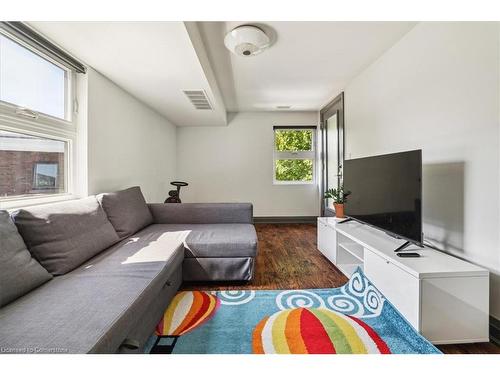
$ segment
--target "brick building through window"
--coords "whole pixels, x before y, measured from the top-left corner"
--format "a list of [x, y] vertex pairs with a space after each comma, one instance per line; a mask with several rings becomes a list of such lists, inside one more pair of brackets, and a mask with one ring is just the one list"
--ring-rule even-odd
[[64, 176], [66, 143], [62, 141], [48, 139], [12, 132], [0, 131], [0, 197], [21, 196], [40, 194], [56, 194], [66, 192], [65, 174]]

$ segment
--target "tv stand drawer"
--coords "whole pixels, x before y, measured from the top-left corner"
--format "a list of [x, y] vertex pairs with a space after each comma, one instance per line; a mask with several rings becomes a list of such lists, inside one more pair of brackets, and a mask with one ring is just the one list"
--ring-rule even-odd
[[386, 259], [365, 248], [364, 251], [364, 271], [366, 275], [374, 284], [405, 317], [412, 325], [415, 329], [419, 330], [420, 326], [419, 311], [420, 294], [419, 289], [419, 280]]

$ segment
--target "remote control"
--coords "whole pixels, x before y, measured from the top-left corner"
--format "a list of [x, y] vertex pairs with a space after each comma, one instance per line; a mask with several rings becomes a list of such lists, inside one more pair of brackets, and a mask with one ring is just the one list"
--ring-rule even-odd
[[420, 254], [413, 252], [407, 252], [403, 253], [397, 253], [397, 256], [405, 258], [406, 257], [420, 257]]

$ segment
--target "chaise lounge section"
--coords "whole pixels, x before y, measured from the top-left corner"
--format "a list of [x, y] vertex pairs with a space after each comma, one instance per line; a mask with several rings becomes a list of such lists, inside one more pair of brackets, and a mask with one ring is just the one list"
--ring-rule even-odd
[[182, 203], [178, 204], [150, 204], [149, 207], [155, 224], [152, 229], [161, 232], [185, 233], [184, 245], [183, 280], [188, 281], [250, 281], [253, 277], [255, 264], [254, 260], [257, 254], [257, 238], [253, 222], [253, 214], [252, 205], [248, 203]]
[[[0, 293], [0, 350], [5, 353], [128, 353], [141, 352], [143, 346], [183, 281], [249, 281], [253, 276], [257, 246], [257, 238], [252, 222], [252, 205], [236, 203], [218, 204], [147, 204], [137, 186], [123, 191], [67, 202], [19, 210], [9, 217], [4, 211], [0, 217], [1, 252], [3, 264], [18, 267], [20, 272], [1, 272], [2, 289]], [[15, 280], [22, 276], [28, 279], [33, 276], [32, 282], [22, 284], [20, 290]], [[15, 254], [8, 253], [14, 242]], [[7, 256], [16, 261], [4, 261]]]

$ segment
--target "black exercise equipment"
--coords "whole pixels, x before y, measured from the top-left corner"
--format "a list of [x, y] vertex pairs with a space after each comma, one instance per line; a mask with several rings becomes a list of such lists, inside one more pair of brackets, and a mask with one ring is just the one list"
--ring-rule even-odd
[[180, 195], [180, 191], [181, 187], [185, 186], [189, 186], [187, 182], [179, 181], [172, 181], [170, 184], [177, 187], [177, 189], [175, 190], [171, 190], [168, 192], [169, 196], [165, 201], [164, 203], [181, 203]]

